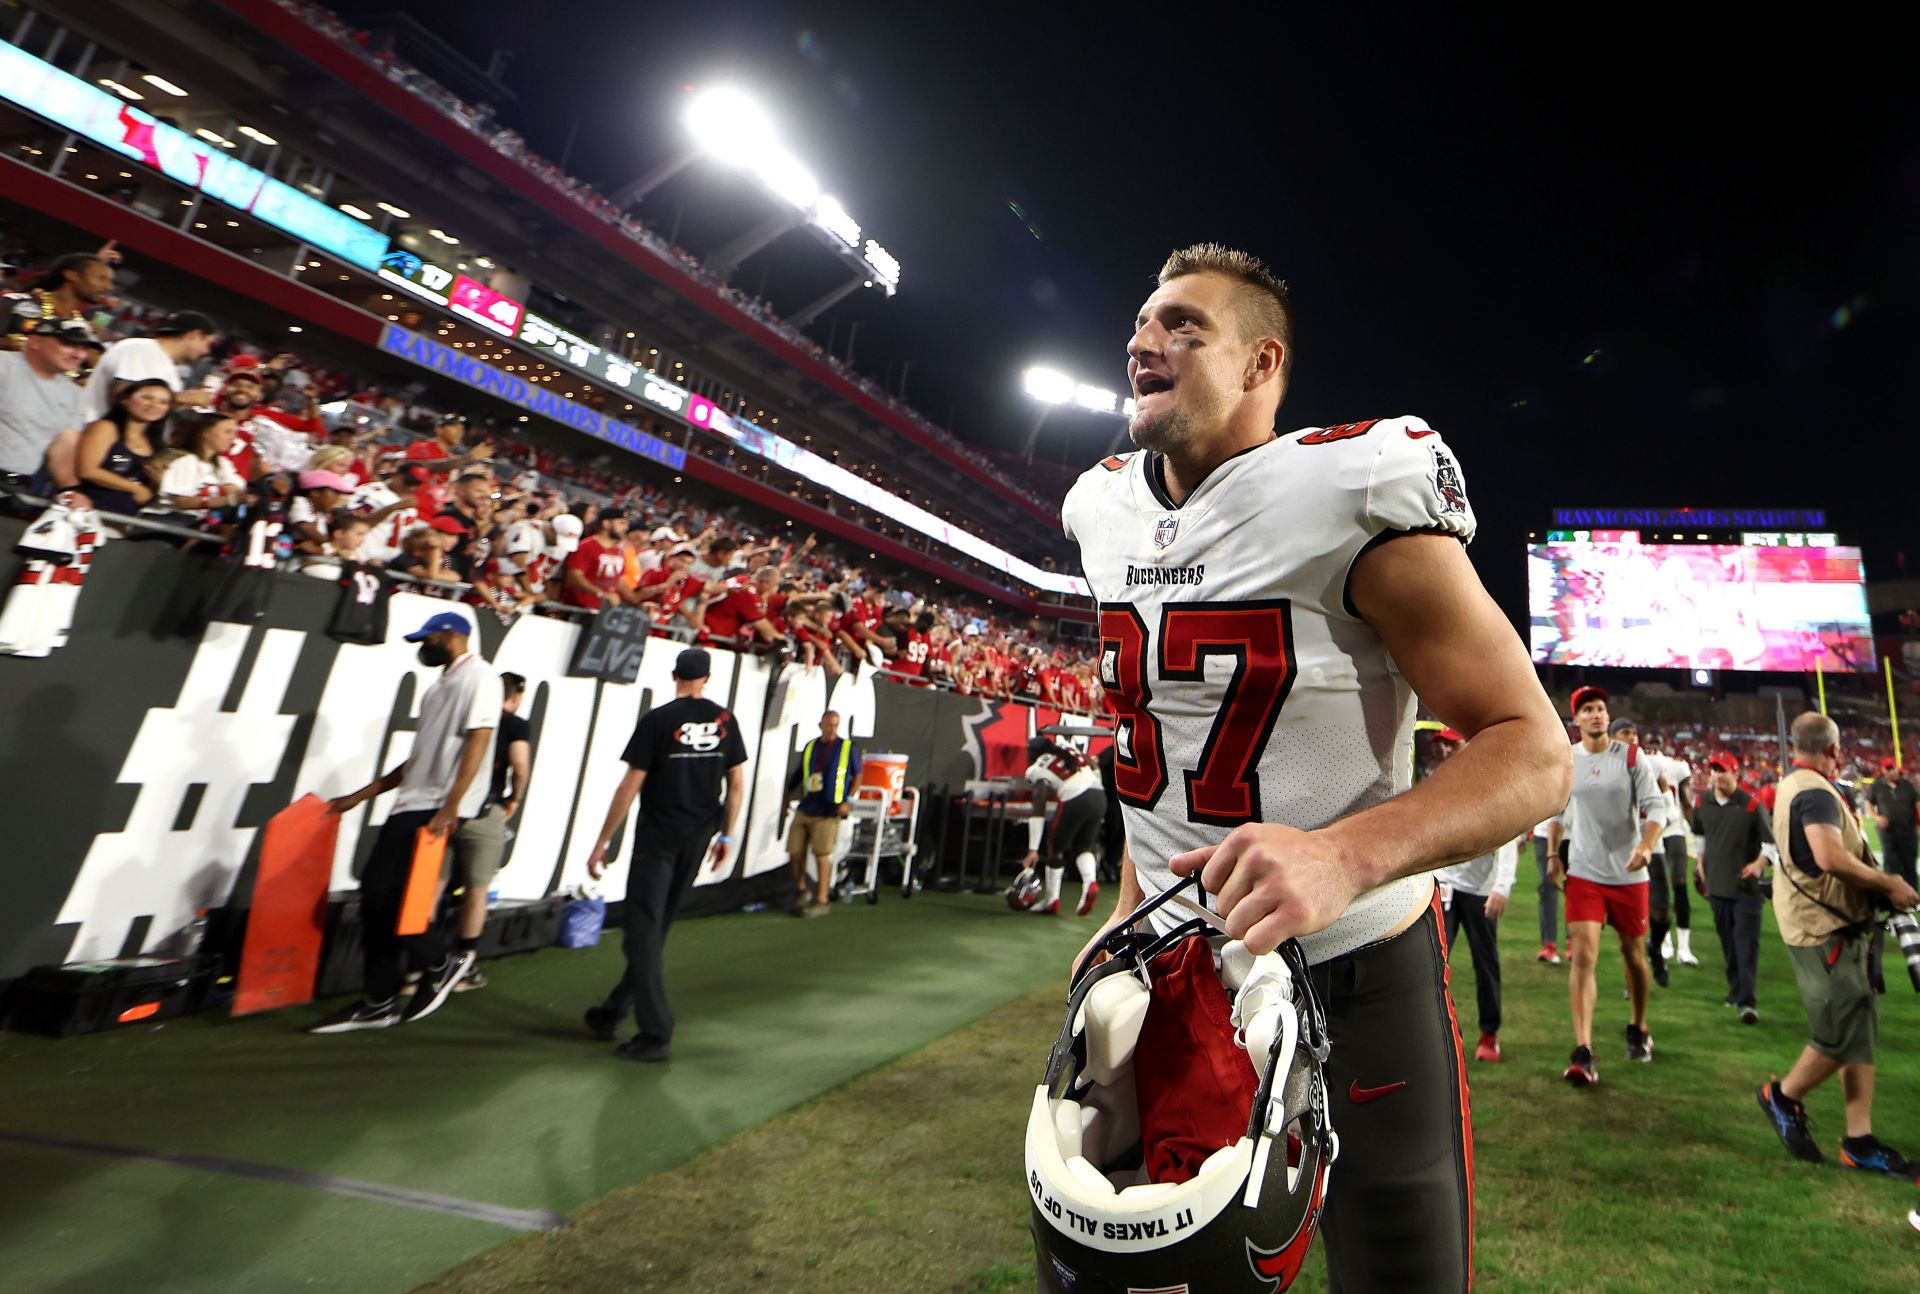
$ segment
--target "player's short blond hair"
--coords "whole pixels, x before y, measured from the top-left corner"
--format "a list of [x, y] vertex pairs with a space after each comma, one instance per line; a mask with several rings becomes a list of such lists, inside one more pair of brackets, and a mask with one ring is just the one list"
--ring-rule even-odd
[[1254, 255], [1213, 242], [1202, 242], [1172, 252], [1159, 271], [1158, 281], [1162, 286], [1178, 278], [1199, 273], [1218, 273], [1234, 280], [1241, 286], [1237, 294], [1242, 340], [1251, 341], [1265, 337], [1277, 338], [1283, 349], [1282, 380], [1289, 378], [1293, 360], [1293, 341], [1289, 290], [1286, 282], [1275, 276], [1265, 263]]

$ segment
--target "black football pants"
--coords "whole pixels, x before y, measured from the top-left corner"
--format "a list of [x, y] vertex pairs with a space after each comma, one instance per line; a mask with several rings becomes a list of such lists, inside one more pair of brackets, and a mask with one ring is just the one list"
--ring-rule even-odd
[[1312, 968], [1313, 982], [1327, 1013], [1332, 1045], [1327, 1070], [1332, 1125], [1341, 1140], [1322, 1223], [1331, 1294], [1455, 1294], [1471, 1286], [1473, 1227], [1472, 1141], [1465, 1059], [1449, 993], [1444, 931], [1438, 898], [1413, 927], [1390, 939]]

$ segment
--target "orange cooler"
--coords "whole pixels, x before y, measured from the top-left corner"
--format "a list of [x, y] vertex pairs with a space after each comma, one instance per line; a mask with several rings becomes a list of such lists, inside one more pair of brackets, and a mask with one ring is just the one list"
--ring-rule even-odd
[[905, 788], [909, 760], [905, 754], [877, 753], [864, 753], [858, 785], [863, 788], [879, 788], [887, 792], [889, 814], [898, 813]]

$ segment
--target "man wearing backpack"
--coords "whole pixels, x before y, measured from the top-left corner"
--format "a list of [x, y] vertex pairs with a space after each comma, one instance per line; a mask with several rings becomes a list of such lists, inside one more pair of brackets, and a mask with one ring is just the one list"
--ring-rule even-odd
[[1596, 990], [1596, 967], [1601, 926], [1612, 925], [1620, 942], [1633, 1013], [1625, 1031], [1627, 1059], [1645, 1064], [1652, 1059], [1652, 1038], [1646, 1026], [1646, 1008], [1652, 978], [1644, 940], [1649, 924], [1648, 868], [1664, 827], [1664, 801], [1656, 771], [1635, 745], [1615, 740], [1609, 733], [1608, 694], [1599, 687], [1576, 688], [1570, 705], [1581, 736], [1573, 751], [1574, 779], [1567, 813], [1549, 827], [1549, 874], [1559, 884], [1562, 871], [1557, 852], [1563, 832], [1570, 843], [1565, 873], [1566, 917], [1572, 971], [1569, 991], [1575, 1046], [1563, 1078], [1577, 1088], [1593, 1085], [1598, 1078], [1591, 1047]]

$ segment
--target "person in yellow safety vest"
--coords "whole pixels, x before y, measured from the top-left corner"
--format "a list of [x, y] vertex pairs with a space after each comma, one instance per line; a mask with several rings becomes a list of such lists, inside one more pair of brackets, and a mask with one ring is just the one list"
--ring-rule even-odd
[[[820, 719], [820, 736], [803, 746], [799, 765], [789, 783], [790, 797], [798, 787], [798, 803], [788, 835], [787, 846], [796, 892], [792, 914], [803, 917], [820, 917], [831, 911], [832, 857], [843, 819], [849, 814], [851, 796], [857, 786], [862, 763], [861, 752], [851, 740], [839, 738], [840, 714], [828, 709]], [[810, 893], [806, 882], [805, 863], [809, 851], [816, 859], [815, 885]]]

